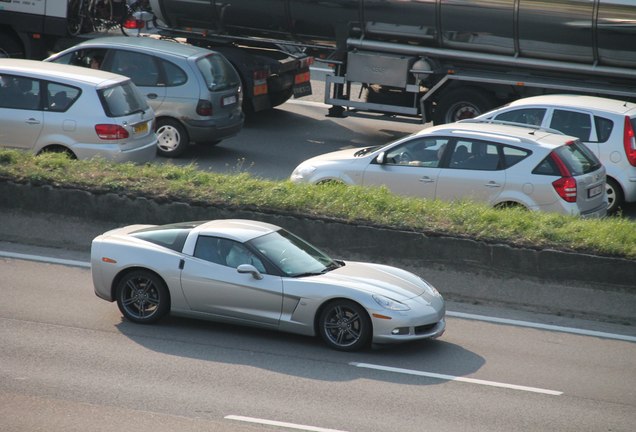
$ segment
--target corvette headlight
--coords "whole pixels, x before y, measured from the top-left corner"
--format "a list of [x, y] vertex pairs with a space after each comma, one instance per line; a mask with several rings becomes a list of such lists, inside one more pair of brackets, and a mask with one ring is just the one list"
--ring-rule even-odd
[[398, 301], [389, 298], [384, 296], [376, 295], [372, 295], [373, 299], [382, 307], [389, 310], [398, 311], [403, 311], [410, 310], [410, 307]]
[[294, 181], [301, 181], [306, 179], [312, 173], [316, 170], [316, 167], [312, 165], [300, 165], [292, 172], [291, 176], [291, 180]]

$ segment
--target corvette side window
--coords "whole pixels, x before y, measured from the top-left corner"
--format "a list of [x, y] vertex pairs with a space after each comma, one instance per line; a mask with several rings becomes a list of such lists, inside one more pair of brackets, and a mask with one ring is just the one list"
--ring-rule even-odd
[[199, 236], [195, 247], [194, 256], [198, 258], [218, 264], [222, 265], [226, 265], [224, 258], [222, 256], [220, 249], [221, 242], [226, 241], [215, 237]]

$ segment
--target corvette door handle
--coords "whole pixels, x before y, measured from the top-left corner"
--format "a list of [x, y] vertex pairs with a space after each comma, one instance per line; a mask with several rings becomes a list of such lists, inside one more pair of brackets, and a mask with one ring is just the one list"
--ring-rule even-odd
[[431, 183], [435, 180], [427, 176], [423, 176], [417, 181], [424, 183]]

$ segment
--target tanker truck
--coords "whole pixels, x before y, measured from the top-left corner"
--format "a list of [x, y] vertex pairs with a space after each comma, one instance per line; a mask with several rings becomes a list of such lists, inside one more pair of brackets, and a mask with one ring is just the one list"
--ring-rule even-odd
[[266, 0], [149, 0], [152, 11], [165, 26], [164, 33], [211, 40], [216, 43], [260, 49], [292, 47], [314, 55], [329, 66], [325, 79], [325, 103], [331, 106], [327, 115], [372, 115], [378, 113], [392, 117], [401, 116], [423, 122], [445, 123], [475, 116], [503, 103], [526, 96], [549, 93], [584, 93], [632, 100], [636, 98], [636, 0]]

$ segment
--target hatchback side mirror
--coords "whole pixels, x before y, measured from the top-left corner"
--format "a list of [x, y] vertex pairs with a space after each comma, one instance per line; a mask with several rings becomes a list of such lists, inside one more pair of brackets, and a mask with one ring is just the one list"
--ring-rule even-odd
[[237, 272], [243, 274], [251, 274], [255, 279], [259, 280], [264, 279], [262, 275], [253, 265], [249, 264], [242, 264], [237, 267]]
[[382, 152], [376, 157], [375, 162], [378, 164], [385, 164], [386, 160], [386, 156], [385, 152]]

